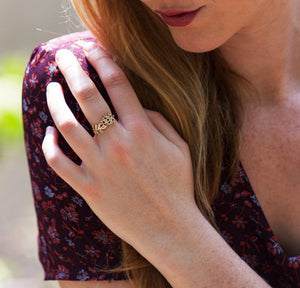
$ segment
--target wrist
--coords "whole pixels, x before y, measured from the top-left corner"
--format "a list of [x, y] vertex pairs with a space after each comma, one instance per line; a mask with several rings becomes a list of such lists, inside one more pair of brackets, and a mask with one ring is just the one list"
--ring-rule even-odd
[[161, 272], [170, 282], [170, 284], [177, 283], [176, 287], [194, 287], [193, 284], [194, 279], [187, 279], [182, 275], [188, 275], [195, 268], [195, 274], [199, 273], [195, 267], [199, 267], [196, 259], [202, 256], [201, 249], [202, 243], [207, 242], [206, 238], [211, 231], [217, 232], [214, 229], [200, 212], [198, 207], [195, 205], [194, 209], [189, 209], [189, 211], [181, 221], [178, 221], [178, 226], [176, 230], [174, 230], [172, 236], [170, 236], [169, 245], [158, 255], [160, 263], [158, 268]]
[[185, 205], [181, 207], [180, 212], [173, 216], [172, 220], [167, 221], [167, 228], [153, 236], [147, 244], [144, 242], [140, 253], [150, 262], [168, 279], [175, 279], [177, 274], [182, 272], [185, 269], [189, 269], [187, 263], [192, 264], [192, 259], [195, 258], [195, 249], [199, 249], [199, 243], [204, 242], [208, 229], [214, 229], [203, 216], [196, 205]]
[[153, 247], [152, 255], [145, 256], [165, 277], [173, 288], [186, 287], [192, 288], [197, 287], [250, 287], [254, 288], [261, 287], [270, 287], [236, 254], [207, 220], [203, 216], [196, 205], [187, 210], [183, 210], [184, 213], [176, 217], [176, 223], [169, 232], [161, 235], [161, 243], [157, 242]]

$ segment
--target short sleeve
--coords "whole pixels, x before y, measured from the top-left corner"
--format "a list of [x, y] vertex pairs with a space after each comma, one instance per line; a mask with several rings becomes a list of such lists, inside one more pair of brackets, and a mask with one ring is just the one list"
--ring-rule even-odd
[[[58, 82], [63, 86], [66, 102], [80, 123], [91, 133], [91, 128], [67, 86], [65, 81], [55, 62], [55, 53], [57, 49], [64, 48], [72, 50], [79, 60], [83, 68], [93, 80], [108, 102], [108, 97], [96, 73], [86, 61], [82, 51], [82, 41], [95, 41], [86, 37], [68, 36], [67, 41], [63, 38], [40, 45], [33, 51], [25, 72], [22, 94], [22, 105], [25, 143], [31, 180], [38, 225], [38, 237], [39, 257], [45, 273], [45, 280], [121, 280], [126, 279], [124, 273], [106, 273], [102, 271], [120, 266], [121, 253], [120, 248], [121, 240], [104, 225], [91, 210], [84, 200], [47, 165], [41, 147], [46, 127], [54, 124], [48, 109], [46, 101], [46, 87], [48, 83], [53, 81]], [[77, 164], [81, 162], [64, 140], [60, 137], [59, 144], [64, 153]]]

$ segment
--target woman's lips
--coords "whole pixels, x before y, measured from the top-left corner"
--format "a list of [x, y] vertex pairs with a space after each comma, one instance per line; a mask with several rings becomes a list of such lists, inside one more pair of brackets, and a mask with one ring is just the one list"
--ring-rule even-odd
[[165, 11], [155, 10], [156, 13], [160, 14], [164, 21], [170, 26], [179, 27], [183, 27], [189, 25], [194, 19], [202, 7], [192, 11], [187, 11], [171, 10]]

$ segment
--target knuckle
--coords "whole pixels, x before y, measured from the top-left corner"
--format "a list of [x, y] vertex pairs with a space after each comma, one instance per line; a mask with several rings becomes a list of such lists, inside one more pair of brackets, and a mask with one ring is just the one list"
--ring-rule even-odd
[[128, 146], [124, 143], [123, 143], [119, 140], [113, 140], [111, 143], [112, 158], [122, 159], [123, 160], [127, 159], [130, 153], [130, 150]]
[[73, 132], [76, 127], [76, 123], [73, 123], [75, 122], [69, 119], [68, 119], [66, 120], [65, 120], [57, 124], [58, 129], [65, 135], [69, 135], [73, 133]]
[[151, 117], [159, 121], [163, 120], [164, 119], [165, 119], [162, 114], [156, 111], [151, 111], [151, 115], [152, 113]]
[[129, 143], [116, 139], [111, 139], [111, 141], [108, 158], [110, 159], [111, 163], [117, 163], [128, 168], [128, 169], [132, 169], [130, 167], [133, 165], [132, 160], [133, 162], [132, 153], [132, 148]]
[[47, 163], [50, 167], [54, 168], [59, 166], [59, 162], [60, 160], [58, 156], [58, 153], [55, 153], [55, 151], [51, 151], [48, 146], [46, 142], [44, 141], [42, 144], [42, 148], [45, 158], [45, 159]]
[[50, 167], [52, 167], [54, 169], [59, 166], [59, 162], [60, 160], [57, 154], [54, 153], [50, 154], [45, 153], [45, 157], [46, 161]]
[[150, 128], [144, 123], [141, 121], [134, 121], [136, 122], [132, 123], [132, 127], [131, 125], [132, 130], [138, 139], [148, 139], [149, 131]]
[[65, 73], [72, 75], [74, 72], [74, 63], [72, 62], [66, 61], [61, 64], [60, 65], [60, 70], [61, 68], [64, 72]]
[[97, 47], [91, 51], [90, 54], [91, 57], [94, 61], [99, 62], [103, 60], [111, 60], [111, 58], [108, 54], [104, 53], [104, 54], [102, 53], [99, 47]]
[[188, 144], [188, 143], [183, 140], [181, 141], [177, 144], [179, 149], [182, 153], [182, 155], [184, 158], [185, 160], [186, 158], [187, 157], [191, 157], [190, 148]]
[[103, 84], [106, 86], [114, 87], [119, 86], [119, 85], [124, 83], [126, 79], [125, 76], [125, 74], [120, 70], [116, 70], [118, 71], [113, 71], [109, 73], [108, 73], [102, 77]]
[[160, 112], [156, 111], [149, 110], [148, 109], [147, 114], [151, 122], [152, 121], [154, 123], [161, 123], [168, 122], [167, 120]]
[[97, 91], [95, 87], [89, 83], [83, 84], [85, 83], [81, 83], [81, 84], [76, 86], [74, 89], [74, 93], [78, 99], [79, 99], [82, 101], [88, 101], [92, 100], [95, 95], [96, 95]]
[[188, 144], [188, 143], [183, 140], [182, 140], [180, 144], [181, 144], [182, 150], [187, 153], [190, 153], [190, 148]]

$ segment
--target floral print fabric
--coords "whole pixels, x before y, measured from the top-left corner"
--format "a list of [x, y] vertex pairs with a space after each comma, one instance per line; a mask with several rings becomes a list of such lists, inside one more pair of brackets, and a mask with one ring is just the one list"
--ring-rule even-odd
[[300, 287], [300, 256], [288, 257], [284, 252], [277, 240], [266, 218], [256, 197], [241, 163], [232, 182], [228, 184], [223, 178], [220, 187], [220, 197], [213, 207], [216, 219], [216, 223], [222, 236], [225, 240], [246, 263], [251, 267], [267, 282], [273, 287], [288, 288], [292, 288]]
[[[92, 134], [92, 129], [70, 91], [55, 61], [55, 54], [57, 50], [63, 48], [71, 50], [77, 57], [83, 68], [95, 83], [101, 93], [110, 106], [109, 98], [97, 74], [86, 60], [82, 48], [84, 41], [96, 41], [88, 31], [61, 37], [40, 45], [33, 51], [25, 72], [22, 103], [25, 141], [39, 230], [38, 236], [39, 256], [45, 272], [45, 280], [124, 280], [126, 276], [122, 273], [112, 273], [103, 270], [118, 267], [121, 258], [120, 249], [120, 239], [110, 231], [96, 216], [90, 209], [83, 199], [50, 168], [45, 161], [41, 147], [46, 127], [54, 124], [46, 103], [46, 85], [52, 81], [58, 82], [63, 86], [66, 102], [80, 123]], [[227, 243], [235, 250], [238, 255], [273, 287], [300, 287], [300, 256], [288, 257], [284, 252], [277, 241], [267, 221], [251, 187], [241, 164], [233, 181], [229, 184], [223, 179], [220, 186], [220, 197], [213, 207], [215, 213], [217, 226]], [[81, 162], [61, 136], [59, 143], [64, 152], [76, 163]]]
[[[113, 279], [120, 280], [126, 277], [121, 273], [105, 273], [99, 270], [112, 269], [120, 264], [120, 239], [110, 232], [107, 228], [94, 214], [83, 199], [47, 165], [41, 147], [46, 127], [50, 125], [54, 125], [46, 103], [46, 85], [52, 81], [61, 82], [65, 95], [66, 101], [75, 116], [91, 134], [92, 130], [71, 93], [67, 87], [66, 83], [55, 62], [55, 53], [57, 49], [65, 48], [73, 51], [88, 74], [95, 82], [104, 97], [108, 98], [96, 73], [86, 61], [82, 48], [83, 41], [95, 41], [89, 33], [80, 33], [39, 45], [32, 54], [26, 70], [23, 85], [23, 113], [24, 133], [28, 160], [39, 230], [38, 238], [39, 250], [39, 256], [45, 272], [45, 280], [108, 280]], [[64, 140], [60, 137], [60, 146], [73, 161], [80, 163], [79, 159]]]

